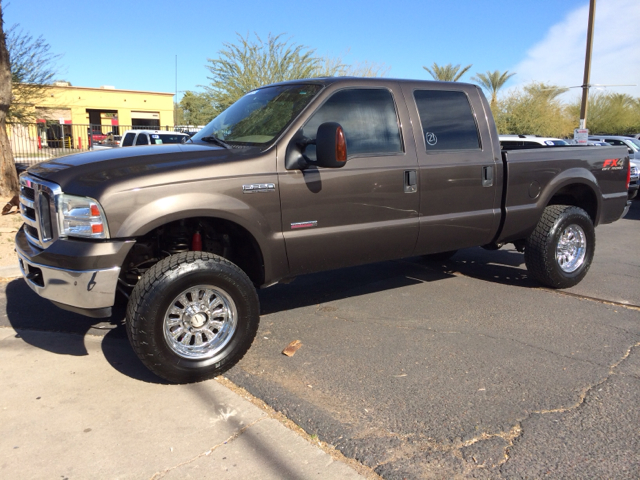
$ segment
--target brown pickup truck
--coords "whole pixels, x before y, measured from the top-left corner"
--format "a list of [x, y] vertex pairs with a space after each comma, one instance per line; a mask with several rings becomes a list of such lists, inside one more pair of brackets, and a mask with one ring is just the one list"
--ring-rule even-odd
[[501, 151], [491, 111], [479, 87], [467, 84], [383, 79], [330, 78], [302, 80], [266, 86], [248, 93], [185, 144], [113, 149], [68, 156], [34, 166], [21, 176], [21, 211], [25, 222], [15, 239], [21, 267], [29, 287], [60, 307], [94, 317], [109, 317], [118, 291], [128, 298], [126, 328], [135, 352], [149, 369], [171, 382], [191, 382], [213, 377], [233, 365], [248, 349], [256, 333], [260, 312], [256, 289], [311, 272], [419, 255], [450, 255], [458, 249], [482, 245], [494, 249], [511, 242], [523, 253], [530, 275], [544, 285], [558, 289], [575, 285], [586, 275], [595, 253], [595, 225], [614, 222], [626, 213], [629, 160], [626, 148], [553, 147], [533, 150]]

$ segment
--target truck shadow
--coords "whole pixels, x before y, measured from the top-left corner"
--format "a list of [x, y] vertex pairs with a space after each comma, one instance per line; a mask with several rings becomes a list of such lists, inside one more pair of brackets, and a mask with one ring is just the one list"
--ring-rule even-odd
[[458, 273], [468, 277], [499, 284], [529, 288], [535, 288], [541, 286], [537, 282], [530, 278], [524, 264], [524, 255], [512, 248], [506, 247], [496, 251], [488, 251], [478, 247], [461, 250], [446, 263], [423, 262], [440, 272], [453, 274]]
[[[535, 287], [536, 283], [528, 278], [523, 267], [523, 255], [515, 251], [505, 250], [490, 252], [477, 248], [459, 251], [449, 262], [434, 262], [418, 257], [397, 261], [390, 261], [301, 276], [294, 282], [288, 285], [281, 284], [259, 291], [262, 315], [420, 284], [451, 279], [460, 274], [477, 279], [514, 286]], [[56, 354], [82, 356], [88, 354], [84, 341], [86, 335], [103, 336], [102, 349], [106, 359], [114, 369], [131, 378], [150, 383], [167, 383], [147, 370], [137, 357], [128, 342], [124, 324], [125, 314], [125, 302], [121, 300], [114, 308], [113, 316], [106, 319], [93, 319], [60, 309], [31, 291], [22, 278], [10, 281], [6, 286], [6, 313], [9, 324], [26, 343]], [[49, 343], [41, 332], [57, 332], [69, 334], [66, 343]]]
[[524, 266], [524, 255], [514, 250], [487, 251], [480, 248], [460, 250], [451, 260], [443, 262], [430, 261], [418, 256], [403, 260], [385, 262], [313, 274], [303, 275], [290, 284], [280, 284], [258, 291], [263, 315], [332, 301], [394, 289], [416, 284], [449, 279], [459, 274], [469, 277], [500, 284], [530, 288], [539, 286], [536, 282], [530, 279]]
[[[6, 314], [10, 325], [19, 335], [24, 342], [35, 347], [61, 355], [83, 356], [88, 355], [84, 339], [86, 335], [104, 336], [101, 345], [105, 358], [112, 367], [124, 375], [145, 382], [162, 384], [167, 383], [153, 374], [139, 361], [129, 344], [124, 326], [125, 310], [125, 302], [119, 302], [114, 309], [113, 316], [105, 319], [93, 319], [60, 309], [30, 290], [22, 278], [10, 281], [6, 286]], [[42, 332], [55, 332], [68, 334], [64, 343], [50, 341]]]
[[637, 199], [633, 201], [629, 211], [625, 217], [624, 216], [623, 220], [640, 220], [640, 199]]

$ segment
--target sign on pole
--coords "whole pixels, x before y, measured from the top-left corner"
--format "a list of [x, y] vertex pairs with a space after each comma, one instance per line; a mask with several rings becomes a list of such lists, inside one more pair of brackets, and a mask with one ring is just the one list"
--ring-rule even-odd
[[587, 129], [581, 129], [577, 128], [579, 129], [574, 129], [574, 139], [576, 140], [577, 144], [583, 145], [587, 145], [588, 143], [589, 130]]

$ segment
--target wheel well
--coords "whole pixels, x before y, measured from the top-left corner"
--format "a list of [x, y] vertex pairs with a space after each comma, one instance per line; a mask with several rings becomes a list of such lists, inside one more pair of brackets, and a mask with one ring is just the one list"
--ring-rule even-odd
[[[245, 228], [228, 220], [206, 217], [195, 217], [174, 221], [155, 228], [146, 234], [137, 238], [135, 243], [124, 262], [120, 279], [122, 284], [128, 289], [132, 289], [142, 274], [149, 268], [159, 261], [171, 255], [194, 250], [200, 250], [212, 253], [223, 257], [235, 264], [242, 269], [256, 286], [264, 284], [264, 260], [259, 246], [256, 240]], [[200, 233], [200, 243], [196, 238]]]
[[579, 207], [586, 211], [594, 224], [595, 225], [597, 221], [597, 209], [598, 211], [597, 197], [591, 188], [583, 184], [572, 184], [564, 187], [554, 194], [547, 205], [570, 205]]

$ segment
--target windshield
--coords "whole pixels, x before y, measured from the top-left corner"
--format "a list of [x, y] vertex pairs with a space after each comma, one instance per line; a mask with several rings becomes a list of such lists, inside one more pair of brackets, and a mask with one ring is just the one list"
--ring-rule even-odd
[[194, 141], [207, 141], [207, 137], [214, 136], [228, 144], [251, 145], [265, 145], [275, 140], [308, 104], [321, 89], [322, 85], [302, 84], [265, 87], [248, 93], [219, 115], [193, 137]]
[[632, 148], [635, 147], [635, 151], [640, 151], [640, 140], [632, 138], [629, 139], [633, 146]]

